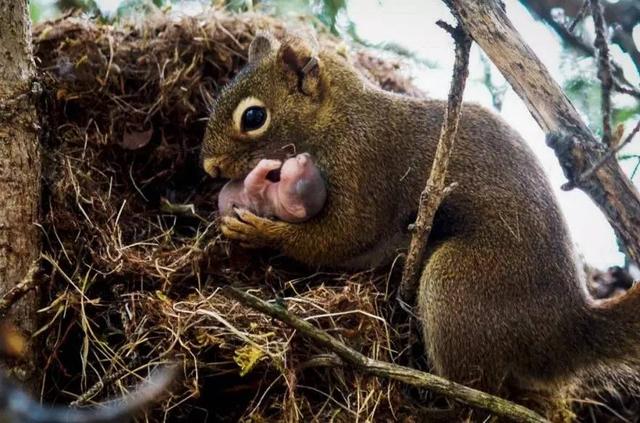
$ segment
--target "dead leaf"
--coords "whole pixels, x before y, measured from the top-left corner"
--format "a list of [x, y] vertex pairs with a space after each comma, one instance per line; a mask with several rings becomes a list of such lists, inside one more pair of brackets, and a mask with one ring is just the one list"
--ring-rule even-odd
[[131, 150], [136, 150], [141, 148], [147, 145], [151, 139], [152, 134], [153, 130], [151, 129], [141, 132], [137, 131], [129, 132], [125, 132], [122, 139], [121, 145], [124, 149]]
[[257, 347], [252, 345], [245, 345], [235, 351], [234, 360], [240, 368], [240, 376], [244, 376], [248, 374], [258, 363], [265, 355], [263, 351]]

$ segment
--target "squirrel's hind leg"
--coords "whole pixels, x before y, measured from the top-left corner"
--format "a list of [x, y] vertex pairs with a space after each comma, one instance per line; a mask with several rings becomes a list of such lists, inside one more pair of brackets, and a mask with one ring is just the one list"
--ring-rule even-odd
[[[527, 282], [514, 276], [512, 269], [502, 268], [497, 260], [492, 267], [487, 264], [487, 258], [500, 256], [504, 252], [495, 250], [475, 239], [447, 239], [432, 250], [422, 275], [418, 296], [418, 315], [423, 326], [423, 337], [434, 372], [450, 380], [531, 406], [541, 413], [548, 415], [554, 414], [564, 378], [557, 377], [554, 360], [562, 360], [561, 351], [547, 351], [545, 343], [555, 326], [554, 322], [563, 318], [546, 312], [544, 316], [526, 306], [537, 286], [522, 286]], [[557, 304], [548, 304], [552, 308], [562, 308]]]

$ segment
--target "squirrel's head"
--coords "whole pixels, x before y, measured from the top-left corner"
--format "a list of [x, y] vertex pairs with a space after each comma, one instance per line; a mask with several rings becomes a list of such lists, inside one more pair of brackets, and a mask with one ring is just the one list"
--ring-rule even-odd
[[247, 65], [229, 85], [225, 87], [216, 100], [208, 123], [203, 143], [201, 158], [205, 171], [214, 177], [219, 176], [236, 179], [245, 176], [261, 159], [268, 158], [281, 160], [298, 152], [313, 151], [313, 140], [305, 139], [306, 129], [314, 120], [323, 102], [323, 91], [322, 64], [318, 56], [318, 49], [314, 42], [297, 37], [290, 36], [281, 42], [266, 34], [258, 34], [250, 45]]

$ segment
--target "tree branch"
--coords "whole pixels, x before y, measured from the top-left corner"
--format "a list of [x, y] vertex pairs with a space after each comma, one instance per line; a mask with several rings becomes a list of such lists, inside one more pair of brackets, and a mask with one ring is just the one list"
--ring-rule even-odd
[[521, 422], [547, 422], [544, 418], [529, 409], [496, 396], [485, 393], [425, 372], [394, 364], [371, 359], [341, 342], [324, 331], [318, 329], [308, 322], [290, 313], [284, 308], [276, 304], [272, 304], [242, 290], [232, 287], [225, 287], [222, 292], [227, 296], [236, 300], [242, 304], [265, 314], [282, 322], [295, 329], [318, 344], [332, 351], [346, 362], [354, 366], [361, 371], [381, 377], [400, 381], [419, 388], [428, 389], [439, 394], [455, 399], [470, 406], [486, 410], [498, 416], [504, 417]]
[[446, 0], [454, 14], [473, 38], [501, 71], [516, 93], [521, 97], [540, 126], [547, 134], [548, 145], [552, 147], [569, 182], [568, 187], [577, 187], [587, 193], [605, 215], [624, 246], [631, 260], [640, 264], [640, 242], [638, 230], [640, 226], [640, 196], [615, 160], [608, 160], [586, 179], [578, 177], [597, 164], [606, 153], [606, 147], [596, 140], [566, 96], [534, 53], [527, 45], [496, 1]]
[[611, 127], [611, 91], [613, 87], [613, 80], [609, 55], [609, 47], [607, 39], [607, 28], [604, 20], [602, 6], [599, 0], [590, 0], [591, 9], [596, 31], [596, 38], [594, 44], [597, 50], [598, 76], [601, 82], [602, 93], [601, 94], [601, 107], [603, 126], [603, 141], [607, 146], [611, 147], [611, 138], [612, 134]]
[[568, 31], [572, 34], [575, 29], [575, 28], [580, 21], [584, 18], [586, 14], [589, 9], [589, 1], [591, 0], [583, 0], [583, 4], [579, 11], [576, 15], [571, 23], [568, 28]]
[[405, 262], [399, 293], [401, 301], [407, 304], [411, 304], [416, 291], [424, 261], [425, 250], [435, 214], [440, 204], [455, 185], [446, 186], [445, 181], [449, 160], [456, 136], [462, 105], [462, 99], [468, 73], [469, 54], [472, 40], [460, 25], [455, 29], [440, 21], [437, 23], [452, 35], [456, 44], [454, 70], [446, 109], [433, 164], [425, 187], [420, 196], [418, 212], [413, 234]]

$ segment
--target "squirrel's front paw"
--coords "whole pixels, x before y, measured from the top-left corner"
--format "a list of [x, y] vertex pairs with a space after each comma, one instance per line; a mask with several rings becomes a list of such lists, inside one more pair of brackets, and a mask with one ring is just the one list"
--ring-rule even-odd
[[273, 247], [278, 247], [280, 237], [287, 223], [275, 221], [266, 218], [260, 217], [245, 209], [234, 208], [235, 216], [223, 216], [221, 222], [221, 229], [223, 234], [230, 239], [239, 241], [241, 246], [248, 248]]

